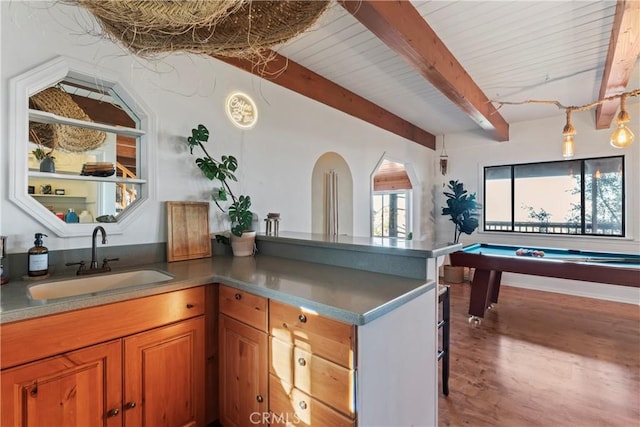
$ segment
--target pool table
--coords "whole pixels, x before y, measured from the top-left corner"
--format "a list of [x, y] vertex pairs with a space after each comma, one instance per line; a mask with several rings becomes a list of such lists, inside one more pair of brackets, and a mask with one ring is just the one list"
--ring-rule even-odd
[[[450, 254], [451, 265], [475, 268], [469, 306], [470, 322], [479, 323], [479, 319], [484, 317], [485, 310], [498, 300], [502, 272], [507, 272], [601, 283], [635, 287], [640, 287], [640, 254], [628, 254], [532, 247], [522, 246], [523, 247], [483, 243], [466, 246], [461, 250]], [[515, 253], [521, 248], [545, 252], [543, 256], [519, 256]]]

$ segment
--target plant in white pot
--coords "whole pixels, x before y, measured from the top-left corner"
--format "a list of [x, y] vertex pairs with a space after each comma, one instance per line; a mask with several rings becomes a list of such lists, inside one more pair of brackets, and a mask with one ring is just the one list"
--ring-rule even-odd
[[[215, 189], [212, 196], [214, 202], [220, 211], [227, 214], [231, 222], [231, 236], [216, 235], [216, 240], [226, 244], [230, 244], [235, 256], [248, 256], [254, 254], [256, 232], [252, 230], [253, 214], [250, 210], [251, 200], [249, 196], [243, 195], [235, 196], [229, 185], [228, 181], [238, 181], [234, 174], [238, 167], [237, 159], [233, 156], [223, 156], [218, 160], [214, 159], [207, 151], [203, 144], [209, 140], [209, 131], [204, 125], [199, 124], [187, 139], [191, 154], [193, 154], [193, 148], [199, 146], [205, 156], [197, 158], [195, 162], [204, 175], [210, 180], [219, 182], [221, 186]], [[222, 207], [221, 202], [232, 201], [226, 210]]]
[[[470, 235], [478, 228], [479, 224], [478, 216], [481, 206], [476, 200], [476, 193], [469, 194], [462, 183], [456, 180], [450, 180], [447, 189], [449, 190], [442, 193], [447, 197], [446, 202], [447, 206], [442, 208], [442, 215], [449, 216], [454, 225], [454, 236], [453, 243], [459, 243], [460, 236], [464, 233]], [[464, 267], [445, 266], [445, 281], [456, 283], [461, 283], [464, 279]]]

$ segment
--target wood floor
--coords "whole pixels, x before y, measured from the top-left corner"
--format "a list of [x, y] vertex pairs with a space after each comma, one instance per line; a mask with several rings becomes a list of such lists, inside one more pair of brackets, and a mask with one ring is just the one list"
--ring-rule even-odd
[[595, 426], [640, 427], [640, 306], [502, 286], [496, 308], [486, 314], [481, 326], [473, 328], [467, 323], [470, 284], [456, 284], [452, 286], [451, 313], [451, 358], [450, 395], [445, 397], [440, 386], [439, 411], [439, 426], [554, 426], [590, 427]]

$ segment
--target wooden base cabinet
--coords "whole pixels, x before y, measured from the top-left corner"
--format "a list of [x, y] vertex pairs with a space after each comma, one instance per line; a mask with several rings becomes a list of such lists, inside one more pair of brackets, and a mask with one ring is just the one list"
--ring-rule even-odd
[[267, 334], [221, 314], [219, 321], [220, 357], [220, 404], [221, 424], [226, 427], [232, 427], [249, 426], [253, 424], [262, 424], [263, 414], [268, 414], [268, 369], [267, 365], [268, 355], [268, 341]]
[[3, 371], [1, 375], [2, 409], [0, 418], [2, 426], [103, 426], [114, 427], [123, 425], [120, 415], [122, 396], [122, 385], [121, 364], [122, 356], [120, 340], [116, 340]]
[[355, 326], [318, 315], [296, 307], [221, 285], [219, 291], [220, 413], [223, 426], [228, 427], [259, 425], [316, 426], [355, 426], [356, 373]]
[[279, 425], [281, 419], [289, 420], [283, 425], [297, 425], [291, 418], [303, 425], [356, 426], [355, 400], [356, 366], [356, 330], [355, 326], [309, 312], [301, 308], [270, 300], [269, 309], [270, 353], [270, 407], [273, 425]]
[[332, 408], [291, 385], [274, 375], [270, 375], [269, 381], [270, 399], [270, 412], [269, 421], [272, 426], [291, 426], [295, 427], [320, 426], [343, 427], [356, 427], [355, 421], [345, 416]]
[[[205, 340], [204, 287], [200, 287], [17, 322], [2, 325], [3, 369], [0, 373], [1, 394], [0, 425], [16, 427], [40, 426], [73, 427], [99, 426], [112, 427], [181, 427], [185, 426], [204, 427], [205, 423]], [[77, 335], [69, 340], [83, 348], [66, 352], [63, 338], [71, 330]], [[34, 354], [48, 354], [47, 358], [29, 356], [30, 347]], [[5, 359], [5, 351], [12, 356]]]
[[268, 299], [227, 286], [219, 285], [219, 338], [220, 370], [219, 376], [220, 420], [224, 427], [251, 426], [269, 424], [264, 422], [268, 416], [268, 342], [267, 327]]
[[124, 344], [124, 426], [187, 427], [203, 426], [205, 409], [204, 400], [204, 318], [200, 317], [126, 338]]

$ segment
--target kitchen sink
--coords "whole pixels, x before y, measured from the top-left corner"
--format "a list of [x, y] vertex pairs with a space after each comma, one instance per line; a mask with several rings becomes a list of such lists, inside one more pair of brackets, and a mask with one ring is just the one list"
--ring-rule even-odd
[[29, 297], [34, 300], [47, 300], [74, 296], [86, 294], [93, 294], [106, 291], [143, 285], [165, 282], [173, 279], [173, 276], [157, 270], [145, 269], [126, 272], [93, 276], [86, 276], [69, 279], [36, 284], [29, 286], [27, 292]]

